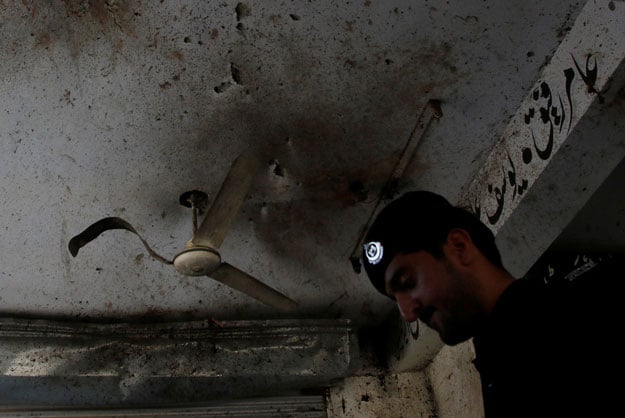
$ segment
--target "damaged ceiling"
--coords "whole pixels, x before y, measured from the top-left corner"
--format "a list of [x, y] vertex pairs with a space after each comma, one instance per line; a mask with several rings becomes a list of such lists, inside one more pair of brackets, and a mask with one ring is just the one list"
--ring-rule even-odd
[[[354, 272], [348, 257], [427, 100], [439, 100], [444, 115], [429, 126], [399, 185], [399, 191], [422, 188], [438, 191], [456, 203], [463, 187], [476, 173], [585, 4], [578, 1], [487, 2], [483, 1], [354, 1], [343, 4], [327, 1], [204, 2], [144, 1], [29, 1], [0, 3], [0, 92], [1, 205], [0, 310], [6, 315], [107, 320], [132, 319], [195, 319], [348, 318], [359, 324], [379, 320], [394, 306], [371, 289], [365, 276]], [[197, 188], [213, 199], [234, 158], [246, 151], [264, 162], [220, 251], [223, 258], [299, 302], [297, 310], [284, 314], [207, 278], [186, 277], [152, 259], [136, 237], [124, 231], [107, 232], [72, 258], [67, 248], [69, 239], [100, 218], [117, 215], [132, 223], [155, 250], [171, 259], [192, 235], [191, 211], [177, 203], [181, 193]]]

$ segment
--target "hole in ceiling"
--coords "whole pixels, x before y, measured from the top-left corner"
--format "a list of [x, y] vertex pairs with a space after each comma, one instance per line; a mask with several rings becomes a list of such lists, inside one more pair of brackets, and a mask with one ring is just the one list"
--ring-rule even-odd
[[239, 21], [244, 18], [250, 15], [251, 14], [251, 10], [250, 6], [244, 3], [238, 3], [235, 8], [236, 15], [237, 21]]
[[270, 161], [270, 165], [272, 168], [272, 170], [273, 174], [278, 175], [276, 176], [284, 177], [284, 170], [280, 164], [276, 159], [274, 159]]
[[241, 84], [241, 73], [239, 69], [235, 64], [231, 63], [230, 68], [233, 81], [237, 84]]

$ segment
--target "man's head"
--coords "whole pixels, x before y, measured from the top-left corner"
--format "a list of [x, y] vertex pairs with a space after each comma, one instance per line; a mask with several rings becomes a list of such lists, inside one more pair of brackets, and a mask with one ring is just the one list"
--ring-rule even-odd
[[439, 332], [443, 341], [449, 344], [455, 344], [471, 337], [477, 322], [490, 307], [483, 306], [490, 289], [484, 289], [485, 280], [481, 276], [493, 276], [493, 272], [504, 271], [492, 232], [476, 217], [468, 211], [453, 206], [441, 196], [427, 191], [408, 192], [381, 210], [365, 237], [364, 260], [365, 269], [373, 285], [383, 294], [395, 300], [406, 321], [413, 321], [419, 318]]

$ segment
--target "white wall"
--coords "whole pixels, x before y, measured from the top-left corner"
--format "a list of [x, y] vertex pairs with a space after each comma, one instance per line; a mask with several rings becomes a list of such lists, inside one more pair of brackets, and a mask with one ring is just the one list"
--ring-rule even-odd
[[423, 371], [375, 376], [360, 376], [347, 378], [335, 387], [331, 388], [328, 397], [328, 418], [341, 417], [360, 417], [429, 418], [435, 414], [435, 406], [433, 402], [428, 379]]
[[472, 362], [475, 356], [472, 340], [454, 347], [444, 346], [425, 372], [432, 390], [433, 400], [437, 407], [437, 418], [454, 418], [458, 417], [469, 418], [480, 418], [484, 416], [482, 395], [479, 375]]
[[429, 418], [433, 416], [440, 418], [483, 418], [483, 404], [479, 376], [472, 363], [475, 356], [472, 341], [454, 347], [444, 346], [430, 364], [424, 370], [393, 374], [351, 377], [343, 380], [329, 390], [327, 411], [330, 418], [337, 417], [394, 417]]

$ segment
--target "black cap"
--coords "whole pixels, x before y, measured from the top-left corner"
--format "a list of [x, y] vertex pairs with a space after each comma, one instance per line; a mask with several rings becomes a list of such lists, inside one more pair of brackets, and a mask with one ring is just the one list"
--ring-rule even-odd
[[413, 191], [403, 195], [386, 206], [376, 217], [365, 238], [364, 244], [363, 263], [369, 278], [378, 291], [385, 295], [385, 272], [393, 257], [399, 253], [408, 253], [421, 250], [425, 250], [437, 256], [451, 229], [454, 225], [454, 219], [458, 217], [458, 211], [465, 213], [463, 209], [454, 208], [443, 196], [427, 191]]

